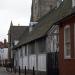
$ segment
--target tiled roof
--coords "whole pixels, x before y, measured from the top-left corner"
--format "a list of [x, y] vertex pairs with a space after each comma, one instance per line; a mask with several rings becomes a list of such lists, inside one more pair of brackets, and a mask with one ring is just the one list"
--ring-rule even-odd
[[[19, 44], [15, 47], [18, 47], [25, 44], [37, 39], [42, 37], [45, 36], [46, 36], [46, 34], [51, 27], [58, 22], [68, 16], [72, 14], [73, 13], [75, 13], [75, 12], [72, 8], [72, 5], [71, 0], [64, 0], [59, 7], [54, 9], [43, 17], [38, 21], [38, 25], [37, 23], [36, 26], [32, 32], [25, 31], [22, 37], [22, 39], [21, 37]], [[28, 29], [27, 28], [27, 30], [28, 30]]]
[[10, 28], [8, 33], [10, 36], [12, 41], [17, 40], [19, 40], [19, 38], [25, 30], [26, 27], [29, 27], [27, 26], [10, 26]]

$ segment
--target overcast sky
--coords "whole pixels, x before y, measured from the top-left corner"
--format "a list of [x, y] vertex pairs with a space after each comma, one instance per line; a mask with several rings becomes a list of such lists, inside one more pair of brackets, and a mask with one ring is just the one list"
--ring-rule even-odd
[[7, 35], [10, 25], [11, 19], [13, 23], [15, 25], [21, 24], [19, 25], [28, 25], [30, 20], [31, 10], [31, 0], [0, 0], [0, 41], [3, 41], [5, 37], [7, 40]]

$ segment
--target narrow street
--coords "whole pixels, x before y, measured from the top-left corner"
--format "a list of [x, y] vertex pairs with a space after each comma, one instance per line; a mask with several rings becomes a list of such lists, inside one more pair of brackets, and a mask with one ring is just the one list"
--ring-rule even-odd
[[0, 75], [11, 75], [11, 73], [7, 72], [5, 68], [4, 67], [0, 67]]

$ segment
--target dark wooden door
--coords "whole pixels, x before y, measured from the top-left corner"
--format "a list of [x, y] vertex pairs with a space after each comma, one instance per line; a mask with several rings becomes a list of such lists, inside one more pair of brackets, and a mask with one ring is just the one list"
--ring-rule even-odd
[[47, 63], [47, 75], [59, 75], [58, 62], [58, 52], [50, 52], [52, 53], [47, 53], [47, 61], [46, 59]]

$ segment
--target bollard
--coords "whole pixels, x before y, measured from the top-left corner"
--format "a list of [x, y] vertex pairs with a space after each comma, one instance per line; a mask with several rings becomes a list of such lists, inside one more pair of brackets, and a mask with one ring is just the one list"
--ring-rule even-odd
[[7, 64], [6, 66], [6, 72], [7, 70]]
[[35, 75], [35, 70], [33, 66], [33, 75]]
[[26, 65], [25, 67], [25, 75], [26, 75]]
[[15, 70], [15, 75], [16, 73], [16, 66], [14, 72]]
[[19, 75], [20, 75], [20, 65], [19, 67]]
[[13, 71], [13, 65], [12, 67], [12, 73]]
[[12, 65], [11, 67], [11, 73], [12, 71]]

